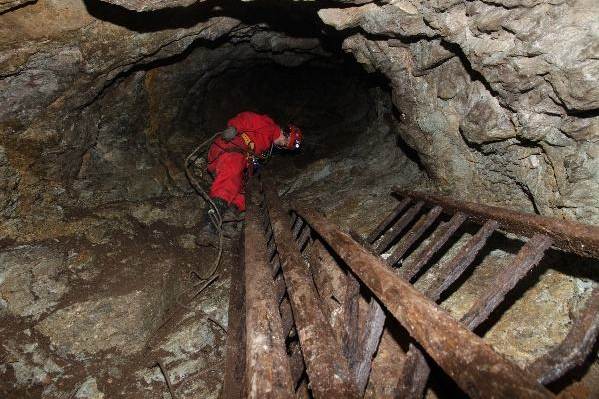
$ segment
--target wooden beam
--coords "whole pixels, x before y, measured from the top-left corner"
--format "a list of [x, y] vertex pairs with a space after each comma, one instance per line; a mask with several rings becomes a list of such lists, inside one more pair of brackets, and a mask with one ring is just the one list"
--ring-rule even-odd
[[245, 276], [246, 318], [245, 329], [246, 333], [245, 396], [249, 398], [290, 398], [294, 393], [288, 357], [286, 353], [281, 319], [276, 301], [271, 269], [266, 260], [266, 242], [260, 221], [260, 212], [256, 198], [257, 192], [255, 187], [250, 186], [249, 191], [246, 214], [244, 254], [245, 260]]
[[333, 249], [338, 255], [385, 306], [388, 310], [435, 361], [466, 393], [475, 398], [552, 398], [553, 394], [536, 381], [534, 377], [497, 353], [479, 337], [464, 327], [408, 283], [397, 275], [379, 258], [360, 246], [348, 234], [341, 231], [312, 210], [299, 207], [293, 207]]

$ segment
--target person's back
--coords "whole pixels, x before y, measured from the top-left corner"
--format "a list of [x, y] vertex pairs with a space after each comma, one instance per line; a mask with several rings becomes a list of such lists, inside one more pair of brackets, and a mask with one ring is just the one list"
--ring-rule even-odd
[[269, 150], [275, 141], [282, 135], [282, 128], [274, 122], [269, 116], [247, 111], [239, 114], [228, 121], [227, 125], [235, 128], [239, 136], [246, 134], [255, 145], [254, 152], [259, 155]]

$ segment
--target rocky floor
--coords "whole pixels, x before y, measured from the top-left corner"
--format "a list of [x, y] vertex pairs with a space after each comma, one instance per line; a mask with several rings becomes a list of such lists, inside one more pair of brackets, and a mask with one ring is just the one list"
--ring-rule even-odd
[[156, 364], [160, 361], [178, 393], [186, 397], [217, 397], [222, 379], [228, 293], [230, 257], [226, 257], [216, 279], [194, 298], [201, 286], [194, 272], [203, 275], [208, 272], [216, 255], [215, 249], [195, 246], [199, 210], [197, 197], [193, 196], [166, 201], [120, 204], [72, 216], [63, 227], [77, 225], [86, 227], [66, 236], [4, 247], [0, 253], [0, 333], [3, 338], [0, 347], [0, 398], [40, 397], [53, 398], [163, 397], [166, 387], [164, 376]]

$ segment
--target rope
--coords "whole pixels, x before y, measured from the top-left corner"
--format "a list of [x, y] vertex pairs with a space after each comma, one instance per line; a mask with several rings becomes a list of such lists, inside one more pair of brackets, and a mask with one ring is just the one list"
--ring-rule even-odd
[[196, 273], [201, 280], [208, 280], [215, 275], [221, 263], [223, 250], [223, 240], [224, 236], [222, 227], [223, 223], [223, 218], [213, 200], [211, 199], [206, 191], [197, 180], [189, 168], [190, 162], [199, 152], [202, 149], [209, 144], [220, 135], [220, 132], [210, 137], [195, 148], [188, 156], [185, 161], [185, 173], [190, 183], [197, 193], [201, 195], [211, 208], [208, 212], [210, 221], [214, 226], [218, 233], [219, 237], [218, 250], [218, 254], [214, 264], [208, 273], [204, 277], [200, 273]]
[[[222, 259], [224, 234], [223, 229], [223, 223], [228, 222], [237, 222], [243, 219], [224, 220], [217, 207], [206, 191], [197, 180], [189, 168], [191, 159], [197, 158], [200, 151], [206, 146], [214, 141], [222, 132], [218, 132], [200, 144], [189, 154], [185, 160], [185, 173], [190, 183], [197, 193], [201, 195], [211, 208], [208, 212], [208, 214], [210, 221], [214, 226], [218, 233], [219, 237], [218, 250], [218, 254], [214, 264], [209, 273], [203, 276], [196, 272], [196, 275], [202, 280], [208, 280], [215, 275], [220, 265]], [[274, 144], [271, 144], [268, 155], [264, 159], [266, 164], [270, 158], [273, 150]], [[256, 130], [245, 130], [248, 131], [253, 132]]]

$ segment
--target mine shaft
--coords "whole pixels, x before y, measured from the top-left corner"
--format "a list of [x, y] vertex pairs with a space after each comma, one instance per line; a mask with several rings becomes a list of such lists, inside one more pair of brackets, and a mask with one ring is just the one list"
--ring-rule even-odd
[[110, 0], [0, 0], [0, 398], [96, 399], [131, 398], [589, 398], [599, 398], [599, 11], [595, 0], [332, 0], [328, 1]]

